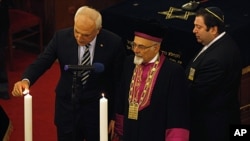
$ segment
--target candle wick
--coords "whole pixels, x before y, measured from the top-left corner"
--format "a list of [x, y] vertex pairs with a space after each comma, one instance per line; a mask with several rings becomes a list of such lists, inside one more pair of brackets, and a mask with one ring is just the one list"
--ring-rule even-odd
[[29, 94], [29, 90], [27, 89], [26, 88], [23, 92], [23, 94], [24, 96], [28, 94]]

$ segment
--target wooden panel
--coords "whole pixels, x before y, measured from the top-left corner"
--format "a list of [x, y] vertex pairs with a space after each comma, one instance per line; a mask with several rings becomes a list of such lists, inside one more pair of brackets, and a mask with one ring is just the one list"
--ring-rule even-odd
[[[73, 25], [74, 9], [76, 8], [75, 3], [74, 1], [68, 0], [70, 1], [55, 0], [55, 30], [56, 30], [71, 26]], [[81, 0], [83, 4], [86, 0]]]
[[52, 37], [54, 32], [57, 30], [68, 27], [73, 26], [73, 20], [76, 9], [83, 5], [87, 5], [96, 8], [97, 10], [101, 10], [118, 3], [125, 0], [15, 0], [14, 2], [14, 6], [25, 10], [30, 11], [35, 14], [42, 18], [43, 22], [44, 34], [44, 44], [46, 45]]
[[73, 26], [73, 20], [75, 12], [78, 8], [84, 5], [87, 5], [92, 7], [98, 10], [101, 10], [110, 6], [116, 4], [121, 1], [124, 1], [122, 0], [69, 0], [65, 1], [59, 0], [55, 0], [55, 30], [61, 29], [66, 27]]
[[242, 105], [241, 110], [241, 123], [244, 124], [249, 124], [250, 126], [250, 104], [246, 105], [243, 107]]
[[243, 68], [242, 73], [241, 85], [239, 95], [241, 107], [241, 114], [242, 124], [250, 124], [250, 66]]

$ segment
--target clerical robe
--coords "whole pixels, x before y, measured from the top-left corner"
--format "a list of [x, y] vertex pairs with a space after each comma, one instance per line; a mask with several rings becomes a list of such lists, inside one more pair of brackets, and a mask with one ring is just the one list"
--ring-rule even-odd
[[126, 59], [124, 67], [123, 77], [119, 91], [117, 95], [115, 121], [116, 121], [115, 128], [115, 132], [122, 137], [123, 141], [188, 141], [189, 131], [189, 100], [187, 90], [186, 79], [184, 69], [178, 64], [169, 60], [161, 55], [161, 61], [163, 61], [158, 73], [155, 79], [150, 98], [148, 104], [142, 108], [139, 108], [138, 114], [138, 118], [136, 120], [128, 118], [129, 106], [129, 92], [131, 85], [131, 81], [134, 71], [135, 65], [133, 62], [134, 56], [130, 56]]

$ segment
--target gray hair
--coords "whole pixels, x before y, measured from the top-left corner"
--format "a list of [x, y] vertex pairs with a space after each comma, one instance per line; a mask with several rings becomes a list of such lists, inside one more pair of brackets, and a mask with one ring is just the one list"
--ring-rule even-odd
[[95, 20], [96, 28], [99, 29], [102, 27], [102, 17], [100, 13], [100, 12], [95, 9], [91, 8], [87, 6], [83, 6], [81, 7], [77, 10], [75, 15], [74, 20], [76, 22], [78, 16], [83, 15], [87, 16], [93, 20], [94, 22]]

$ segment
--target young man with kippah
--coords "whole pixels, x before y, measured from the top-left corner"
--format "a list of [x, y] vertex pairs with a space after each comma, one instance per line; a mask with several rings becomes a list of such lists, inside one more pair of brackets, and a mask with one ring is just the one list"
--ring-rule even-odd
[[165, 54], [159, 50], [160, 48], [163, 37], [161, 33], [163, 31], [157, 24], [151, 23], [141, 24], [134, 34], [134, 40], [132, 45], [132, 49], [135, 55], [128, 56], [125, 62], [120, 89], [118, 93], [119, 97], [117, 98], [115, 120], [115, 132], [113, 138], [119, 137], [120, 140], [125, 141], [188, 141], [189, 137], [189, 104], [187, 90], [187, 86], [184, 69], [178, 64], [167, 59]]
[[201, 50], [199, 54], [194, 57], [186, 68], [186, 72], [189, 83], [189, 89], [191, 108], [191, 118], [190, 141], [229, 141], [229, 128], [231, 124], [240, 124], [240, 110], [238, 98], [238, 94], [241, 78], [241, 58], [239, 48], [230, 36], [225, 31], [225, 25], [224, 16], [221, 10], [217, 7], [209, 7], [207, 8], [203, 8], [197, 11], [195, 19], [193, 32], [196, 37], [198, 42], [204, 46]]

